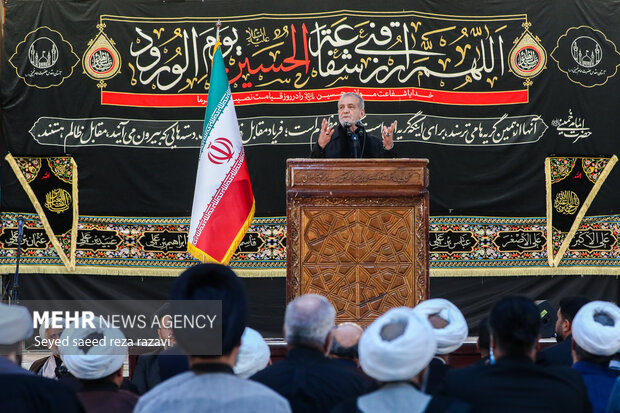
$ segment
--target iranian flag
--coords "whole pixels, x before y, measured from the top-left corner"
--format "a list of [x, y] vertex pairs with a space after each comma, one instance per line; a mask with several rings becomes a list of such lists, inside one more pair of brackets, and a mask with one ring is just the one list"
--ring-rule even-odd
[[188, 251], [199, 260], [227, 264], [247, 231], [254, 215], [255, 204], [244, 151], [219, 41], [213, 57], [207, 103], [192, 210], [188, 244]]

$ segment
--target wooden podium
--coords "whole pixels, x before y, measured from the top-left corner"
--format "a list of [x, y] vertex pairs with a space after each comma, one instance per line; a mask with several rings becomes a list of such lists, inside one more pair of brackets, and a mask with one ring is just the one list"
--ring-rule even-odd
[[337, 310], [337, 322], [353, 321], [365, 326], [389, 309], [400, 306], [413, 306], [428, 296], [429, 254], [428, 240], [429, 208], [427, 159], [288, 159], [287, 165], [287, 302], [302, 294], [315, 293], [326, 296]]

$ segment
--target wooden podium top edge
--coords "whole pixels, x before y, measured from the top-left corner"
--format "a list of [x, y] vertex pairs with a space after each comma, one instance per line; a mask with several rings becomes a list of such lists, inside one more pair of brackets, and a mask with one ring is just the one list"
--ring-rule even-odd
[[290, 158], [286, 161], [288, 167], [296, 165], [315, 164], [325, 164], [336, 163], [340, 165], [348, 165], [356, 167], [362, 167], [368, 164], [382, 163], [392, 166], [396, 166], [400, 164], [410, 166], [420, 167], [427, 166], [430, 161], [426, 158], [394, 158], [386, 159], [382, 158], [366, 159], [359, 159], [337, 158], [330, 159], [320, 158]]
[[394, 188], [419, 190], [428, 186], [429, 180], [428, 176], [427, 159], [413, 159], [409, 158], [393, 159], [307, 159], [287, 159], [286, 185], [288, 191], [315, 189], [332, 191], [337, 189], [346, 190], [356, 188], [359, 192], [359, 185], [365, 186], [365, 190], [379, 191], [383, 193], [387, 187]]

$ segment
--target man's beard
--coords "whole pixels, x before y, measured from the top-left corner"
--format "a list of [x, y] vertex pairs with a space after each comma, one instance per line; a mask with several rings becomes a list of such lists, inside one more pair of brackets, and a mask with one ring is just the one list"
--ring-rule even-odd
[[564, 341], [564, 337], [556, 331], [555, 336], [557, 342], [559, 343], [563, 341]]

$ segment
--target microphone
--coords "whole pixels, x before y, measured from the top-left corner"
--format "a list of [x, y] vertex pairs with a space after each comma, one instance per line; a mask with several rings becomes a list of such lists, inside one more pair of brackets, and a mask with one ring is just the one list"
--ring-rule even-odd
[[365, 128], [366, 124], [364, 124], [361, 120], [357, 120], [355, 124], [356, 126], [357, 127], [362, 129]]

